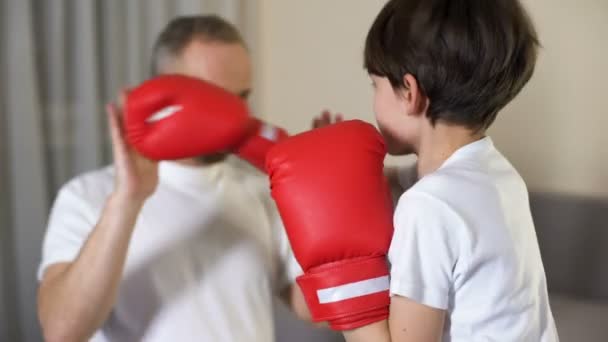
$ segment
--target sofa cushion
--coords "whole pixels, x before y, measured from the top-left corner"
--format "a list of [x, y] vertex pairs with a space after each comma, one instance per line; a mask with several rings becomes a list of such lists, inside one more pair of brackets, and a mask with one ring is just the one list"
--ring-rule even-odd
[[608, 300], [608, 243], [608, 200], [603, 199], [579, 197], [570, 195], [541, 193], [531, 192], [530, 197], [530, 202], [548, 283], [550, 291], [569, 294], [580, 297]]
[[583, 299], [567, 295], [557, 294], [552, 294], [550, 297], [551, 306], [556, 323], [561, 342], [604, 342], [608, 341], [608, 302], [603, 302]]

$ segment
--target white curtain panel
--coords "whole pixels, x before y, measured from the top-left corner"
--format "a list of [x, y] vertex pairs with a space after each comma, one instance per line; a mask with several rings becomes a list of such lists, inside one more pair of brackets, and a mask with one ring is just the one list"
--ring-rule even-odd
[[250, 37], [251, 16], [247, 14], [253, 3], [247, 0], [0, 0], [1, 31], [0, 54], [0, 170], [1, 209], [0, 248], [2, 259], [0, 266], [0, 341], [41, 341], [36, 315], [36, 269], [39, 261], [41, 244], [49, 208], [58, 188], [70, 178], [80, 173], [97, 168], [109, 162], [111, 157], [104, 107], [122, 87], [135, 85], [147, 77], [150, 51], [155, 38], [164, 25], [174, 16], [213, 13], [221, 15], [243, 29], [246, 37]]

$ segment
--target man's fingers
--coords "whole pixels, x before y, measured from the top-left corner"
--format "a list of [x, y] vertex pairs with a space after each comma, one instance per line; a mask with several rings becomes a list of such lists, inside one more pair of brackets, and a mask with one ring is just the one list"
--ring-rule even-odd
[[122, 88], [120, 92], [119, 91], [117, 106], [118, 104], [118, 108], [120, 111], [120, 115], [121, 117], [123, 113], [122, 112], [125, 106], [127, 100], [128, 88], [124, 87], [126, 88]]
[[331, 122], [331, 113], [327, 110], [322, 113], [322, 122], [326, 125], [330, 124]]
[[321, 127], [321, 123], [319, 118], [317, 116], [315, 119], [314, 117], [313, 124], [313, 128], [317, 128]]
[[331, 115], [329, 111], [325, 110], [324, 110], [318, 118], [318, 127], [322, 127], [326, 126], [330, 124], [330, 119]]
[[111, 104], [106, 104], [106, 112], [108, 117], [110, 134], [112, 139], [112, 143], [118, 140], [120, 136], [120, 129], [117, 122], [115, 105], [110, 103]]
[[342, 113], [338, 113], [334, 115], [328, 110], [323, 110], [319, 116], [314, 118], [313, 123], [313, 128], [318, 128], [330, 125], [334, 123], [336, 123], [344, 121], [344, 117]]
[[123, 136], [121, 118], [118, 113], [119, 112], [115, 104], [109, 104], [105, 107], [108, 115], [110, 132], [112, 142], [112, 146], [115, 158], [119, 158], [127, 154], [127, 148]]

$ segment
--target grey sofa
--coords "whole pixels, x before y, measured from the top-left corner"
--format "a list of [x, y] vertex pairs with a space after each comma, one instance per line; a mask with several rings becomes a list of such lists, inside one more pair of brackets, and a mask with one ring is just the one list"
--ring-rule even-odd
[[[574, 196], [533, 192], [530, 196], [530, 204], [535, 223], [551, 296], [551, 305], [559, 333], [561, 342], [608, 342], [608, 200], [578, 197]], [[332, 342], [344, 341], [340, 335], [321, 329], [312, 328], [307, 324], [296, 320], [285, 307], [277, 303], [277, 342], [300, 342], [309, 341]]]
[[529, 197], [551, 295], [551, 305], [562, 342], [608, 342], [608, 200], [559, 194], [533, 193]]

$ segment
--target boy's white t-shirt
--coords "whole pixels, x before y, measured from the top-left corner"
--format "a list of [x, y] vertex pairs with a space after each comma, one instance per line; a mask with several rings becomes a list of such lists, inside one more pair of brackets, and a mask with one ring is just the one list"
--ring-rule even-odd
[[394, 217], [395, 230], [389, 252], [391, 267], [390, 294], [405, 297], [431, 307], [446, 310], [446, 321], [443, 341], [485, 341], [550, 342], [559, 341], [549, 303], [546, 280], [529, 205], [527, 188], [520, 175], [508, 161], [494, 146], [490, 138], [486, 137], [459, 149], [437, 170], [419, 180], [404, 193], [399, 200]]
[[[273, 292], [290, 283], [301, 270], [293, 258], [278, 213], [270, 196], [268, 182], [265, 176], [240, 167], [233, 160], [203, 167], [190, 167], [163, 161], [158, 168], [160, 181], [156, 191], [146, 202], [138, 218], [130, 244], [116, 303], [108, 319], [91, 341], [248, 341], [266, 342], [274, 339], [272, 303]], [[61, 189], [53, 207], [43, 245], [43, 256], [39, 271], [40, 279], [48, 266], [56, 263], [73, 261], [98, 221], [108, 196], [113, 188], [113, 169], [109, 167], [75, 178]]]

